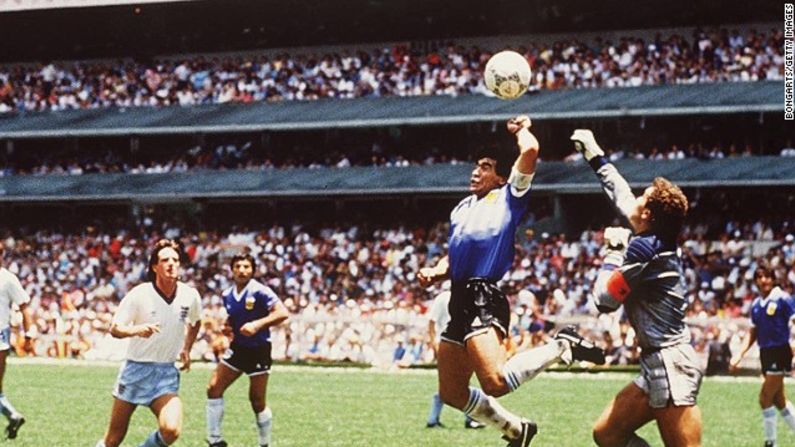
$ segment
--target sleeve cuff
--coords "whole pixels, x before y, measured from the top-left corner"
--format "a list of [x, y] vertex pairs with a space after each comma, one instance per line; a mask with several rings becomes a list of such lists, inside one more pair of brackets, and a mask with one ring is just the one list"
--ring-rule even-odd
[[609, 164], [609, 162], [606, 157], [602, 156], [596, 156], [589, 160], [588, 162], [594, 171], [596, 171], [603, 166], [607, 164]]

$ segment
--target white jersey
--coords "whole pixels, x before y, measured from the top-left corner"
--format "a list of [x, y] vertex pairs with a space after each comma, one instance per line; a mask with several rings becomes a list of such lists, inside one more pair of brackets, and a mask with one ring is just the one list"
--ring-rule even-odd
[[451, 318], [448, 307], [451, 295], [451, 291], [443, 291], [436, 296], [432, 304], [429, 315], [430, 320], [434, 322], [436, 337], [435, 342], [440, 342], [441, 335], [445, 330]]
[[30, 302], [30, 297], [23, 288], [18, 278], [11, 272], [4, 268], [0, 268], [0, 330], [7, 328], [10, 324], [10, 318], [13, 305], [25, 304]]
[[126, 359], [141, 362], [173, 362], [177, 360], [184, 344], [186, 332], [186, 325], [193, 325], [201, 319], [201, 303], [198, 290], [178, 281], [174, 300], [169, 304], [155, 287], [153, 282], [146, 282], [135, 287], [124, 297], [113, 319], [114, 324], [125, 326], [147, 324], [159, 324], [161, 330], [148, 338], [134, 336], [130, 337]]

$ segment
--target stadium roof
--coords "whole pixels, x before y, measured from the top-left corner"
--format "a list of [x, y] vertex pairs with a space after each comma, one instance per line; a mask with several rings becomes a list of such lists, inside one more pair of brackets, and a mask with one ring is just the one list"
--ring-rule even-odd
[[[0, 177], [0, 201], [11, 202], [52, 201], [74, 200], [79, 201], [174, 201], [196, 199], [322, 198], [385, 195], [440, 194], [466, 194], [471, 165], [434, 165], [402, 168], [368, 167], [276, 170], [263, 172], [251, 171], [202, 171], [190, 173], [152, 174], [89, 174], [77, 176], [60, 175]], [[616, 164], [634, 188], [646, 185], [656, 176], [664, 176], [684, 187], [704, 187], [795, 186], [795, 158], [762, 156], [713, 160], [690, 159], [671, 161], [624, 160]], [[601, 191], [597, 179], [584, 163], [544, 162], [539, 165], [533, 191], [549, 194], [595, 193]]]
[[625, 88], [548, 91], [527, 95], [517, 101], [503, 101], [481, 95], [367, 98], [244, 104], [205, 105], [188, 107], [146, 108], [122, 108], [0, 115], [0, 138], [20, 138], [43, 137], [207, 133], [339, 128], [457, 123], [503, 120], [528, 111], [533, 119], [603, 118], [634, 116], [708, 114], [783, 111], [783, 85], [779, 82], [747, 82]]
[[137, 5], [149, 3], [170, 3], [188, 1], [198, 1], [196, 0], [23, 0], [0, 0], [0, 12], [20, 11], [50, 9], [76, 8], [115, 6], [135, 4]]

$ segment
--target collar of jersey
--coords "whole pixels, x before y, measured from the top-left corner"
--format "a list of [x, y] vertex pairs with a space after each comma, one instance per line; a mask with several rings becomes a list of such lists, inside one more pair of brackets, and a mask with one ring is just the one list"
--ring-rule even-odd
[[248, 282], [240, 294], [238, 294], [236, 285], [232, 285], [232, 295], [236, 302], [240, 302], [246, 296], [249, 287], [250, 281]]
[[778, 286], [775, 286], [768, 295], [760, 300], [762, 305], [766, 304], [770, 300], [775, 300], [786, 297], [787, 293]]
[[173, 296], [169, 297], [168, 296], [164, 294], [164, 292], [159, 289], [154, 281], [152, 281], [152, 285], [154, 289], [161, 298], [168, 304], [172, 304], [176, 297], [177, 293], [178, 283], [177, 285], [177, 289], [176, 287]]

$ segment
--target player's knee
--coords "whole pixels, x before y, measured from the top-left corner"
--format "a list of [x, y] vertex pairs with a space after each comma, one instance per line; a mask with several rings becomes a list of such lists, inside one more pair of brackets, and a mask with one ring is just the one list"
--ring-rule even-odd
[[181, 434], [181, 428], [176, 424], [164, 424], [159, 430], [162, 438], [165, 443], [169, 445], [173, 444], [178, 439]]
[[499, 397], [504, 395], [508, 393], [510, 389], [505, 381], [501, 376], [495, 375], [482, 382], [481, 385], [483, 392], [488, 395], [495, 397]]
[[252, 397], [250, 400], [251, 406], [254, 413], [260, 413], [264, 410], [266, 406], [266, 402], [264, 398], [256, 397]]
[[207, 388], [207, 398], [210, 399], [217, 399], [222, 397], [223, 396], [223, 392], [217, 384], [211, 381], [208, 385]]
[[593, 428], [592, 432], [592, 436], [595, 443], [597, 445], [600, 447], [605, 447], [613, 445], [616, 445], [610, 431], [603, 425], [597, 423]]

